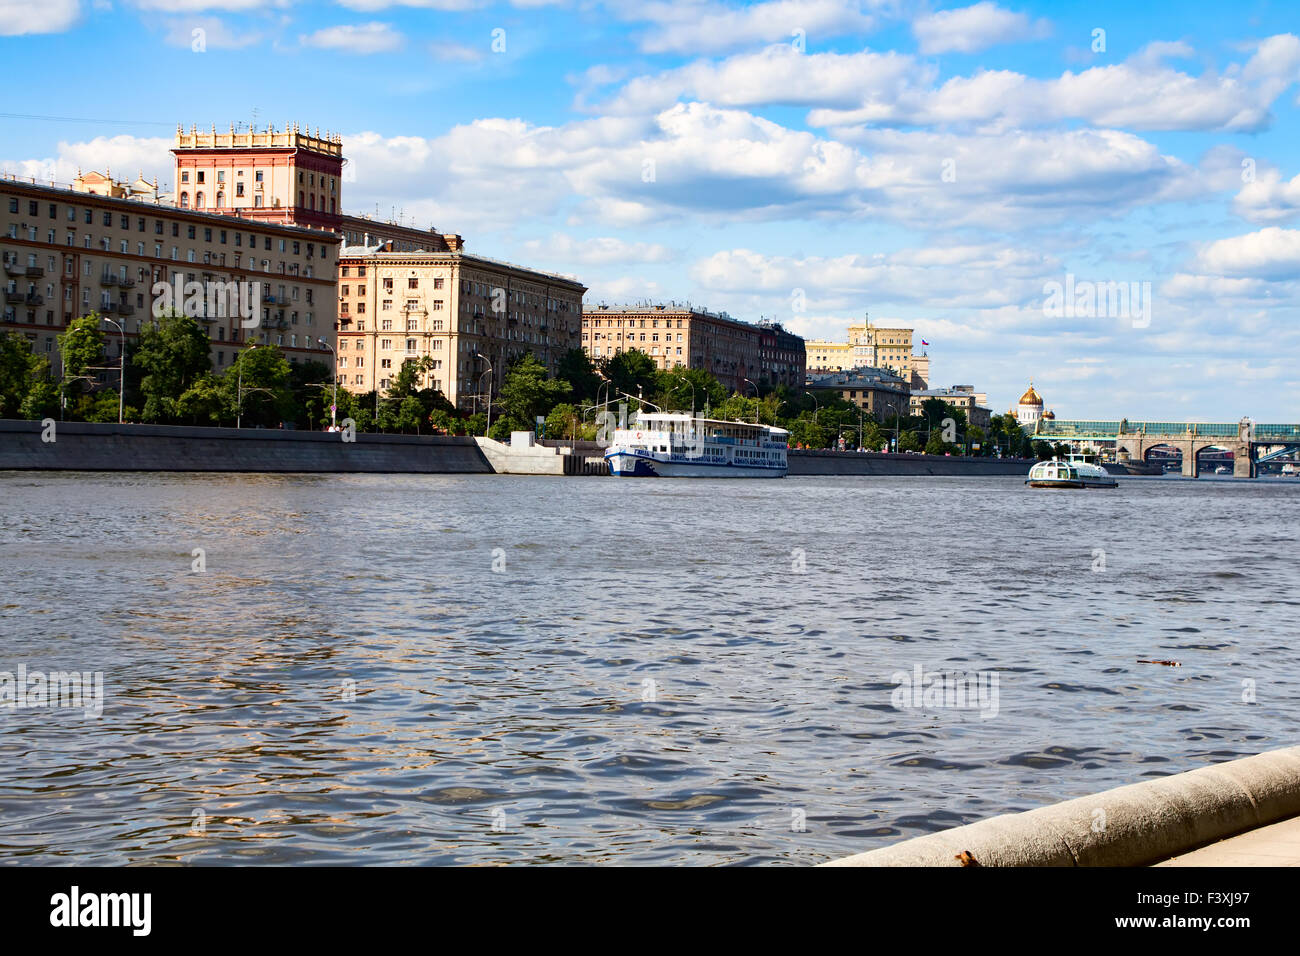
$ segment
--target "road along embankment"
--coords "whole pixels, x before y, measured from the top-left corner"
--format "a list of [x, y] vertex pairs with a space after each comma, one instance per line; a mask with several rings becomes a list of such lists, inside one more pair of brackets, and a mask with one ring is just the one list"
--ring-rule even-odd
[[1300, 747], [1289, 747], [1126, 786], [1026, 812], [999, 816], [829, 862], [826, 866], [959, 866], [976, 864], [984, 866], [1144, 866], [1271, 823], [1300, 815]]
[[492, 469], [472, 438], [355, 433], [355, 441], [343, 441], [345, 434], [308, 431], [57, 422], [48, 427], [37, 421], [0, 420], [0, 470], [168, 471], [245, 472], [491, 473]]
[[1035, 460], [1031, 459], [881, 453], [877, 452], [846, 452], [791, 449], [788, 458], [789, 476], [820, 475], [935, 476], [1026, 475]]

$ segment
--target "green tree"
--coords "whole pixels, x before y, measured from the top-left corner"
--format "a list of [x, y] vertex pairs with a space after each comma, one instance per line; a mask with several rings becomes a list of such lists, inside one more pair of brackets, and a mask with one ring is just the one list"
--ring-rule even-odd
[[529, 352], [509, 366], [500, 393], [500, 401], [505, 413], [502, 419], [508, 419], [517, 430], [534, 430], [536, 416], [544, 416], [571, 393], [570, 384], [564, 380], [548, 379], [546, 368]]
[[228, 421], [233, 425], [234, 413], [233, 392], [225, 378], [208, 372], [201, 375], [176, 401], [176, 412], [178, 417], [200, 425], [220, 425]]
[[594, 403], [601, 381], [595, 366], [585, 351], [581, 349], [568, 349], [557, 364], [556, 378], [570, 383], [571, 387], [570, 401], [578, 405]]
[[619, 393], [635, 396], [642, 395], [648, 399], [654, 394], [656, 382], [659, 373], [654, 361], [644, 352], [634, 349], [623, 352], [605, 360], [602, 364], [601, 371], [610, 382], [614, 393], [609, 398], [617, 398]]
[[[210, 341], [206, 332], [196, 320], [186, 315], [173, 312], [156, 319], [153, 324], [142, 327], [132, 363], [143, 372], [139, 387], [144, 399], [142, 415], [146, 421], [155, 422], [175, 421], [180, 417], [177, 404], [180, 398], [203, 374], [211, 371]], [[246, 349], [239, 358], [250, 353]]]
[[579, 421], [579, 411], [575, 405], [568, 403], [560, 403], [552, 408], [546, 419], [546, 439], [564, 440], [582, 437], [583, 430]]
[[31, 418], [45, 416], [24, 413], [24, 406], [33, 390], [43, 378], [48, 382], [48, 361], [34, 354], [25, 338], [12, 332], [0, 332], [0, 418]]
[[921, 440], [915, 431], [908, 430], [901, 433], [898, 442], [898, 450], [906, 452], [919, 452], [923, 450], [923, 446]]
[[[293, 401], [289, 387], [291, 365], [275, 345], [260, 345], [255, 348], [246, 348], [240, 352], [222, 377], [237, 412], [242, 404], [242, 421], [244, 425], [252, 424], [273, 427], [283, 420], [292, 409]], [[242, 402], [239, 396], [242, 383]]]
[[726, 389], [713, 375], [704, 369], [679, 367], [658, 373], [655, 392], [657, 403], [668, 409], [689, 410], [693, 405], [697, 412], [720, 405], [726, 399]]

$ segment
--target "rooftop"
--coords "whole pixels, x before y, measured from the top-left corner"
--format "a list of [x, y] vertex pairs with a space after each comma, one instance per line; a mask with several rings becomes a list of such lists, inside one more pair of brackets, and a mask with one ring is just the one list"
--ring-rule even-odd
[[292, 232], [323, 243], [340, 238], [334, 231], [282, 223], [258, 218], [241, 216], [239, 209], [229, 209], [224, 213], [208, 212], [182, 207], [156, 199], [136, 196], [114, 197], [74, 188], [72, 184], [38, 181], [30, 177], [21, 177], [8, 173], [0, 173], [0, 186], [14, 185], [29, 191], [37, 191], [65, 201], [111, 204], [124, 210], [138, 213], [148, 211], [155, 215], [177, 216], [199, 220], [228, 229], [256, 229], [261, 231]]
[[546, 272], [527, 266], [479, 255], [474, 255], [456, 250], [427, 250], [404, 252], [396, 252], [386, 251], [384, 244], [377, 246], [345, 246], [340, 250], [339, 259], [350, 258], [354, 259], [361, 258], [392, 260], [409, 263], [427, 259], [450, 257], [509, 269], [542, 277], [550, 281], [562, 282], [584, 288], [580, 280], [572, 276]]
[[862, 367], [842, 372], [836, 372], [808, 375], [807, 385], [814, 388], [861, 388], [885, 386], [906, 389], [909, 384], [907, 380], [887, 370], [869, 367]]

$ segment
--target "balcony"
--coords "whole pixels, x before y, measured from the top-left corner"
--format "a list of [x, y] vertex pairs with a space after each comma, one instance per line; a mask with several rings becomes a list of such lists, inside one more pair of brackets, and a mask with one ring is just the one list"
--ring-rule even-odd
[[29, 265], [25, 267], [25, 275], [30, 278], [36, 278], [43, 277], [45, 273], [44, 267]]
[[108, 286], [116, 286], [119, 282], [118, 276], [111, 274], [103, 274], [100, 278], [101, 285]]
[[134, 315], [136, 308], [134, 305], [127, 303], [123, 303], [118, 306], [119, 313], [125, 316]]
[[25, 304], [29, 306], [39, 306], [44, 304], [44, 298], [41, 294], [29, 293], [25, 298]]
[[108, 302], [101, 304], [98, 310], [100, 313], [107, 314], [115, 314], [118, 310], [118, 303]]
[[125, 289], [130, 289], [134, 288], [136, 284], [136, 280], [131, 278], [121, 278], [119, 281], [119, 286]]
[[5, 292], [5, 300], [6, 304], [21, 304], [24, 300], [24, 294], [20, 292]]
[[5, 270], [6, 274], [12, 277], [21, 277], [26, 275], [26, 267], [16, 262], [5, 263]]

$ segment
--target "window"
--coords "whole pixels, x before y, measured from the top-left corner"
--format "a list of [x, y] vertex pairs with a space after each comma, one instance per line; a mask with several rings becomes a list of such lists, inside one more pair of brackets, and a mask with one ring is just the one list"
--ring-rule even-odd
[[[414, 289], [418, 288], [418, 278], [414, 277], [410, 277], [408, 280], [408, 289]], [[441, 279], [436, 281], [440, 283]]]
[[417, 351], [417, 340], [413, 338], [408, 338], [406, 341], [406, 351], [410, 353]]

